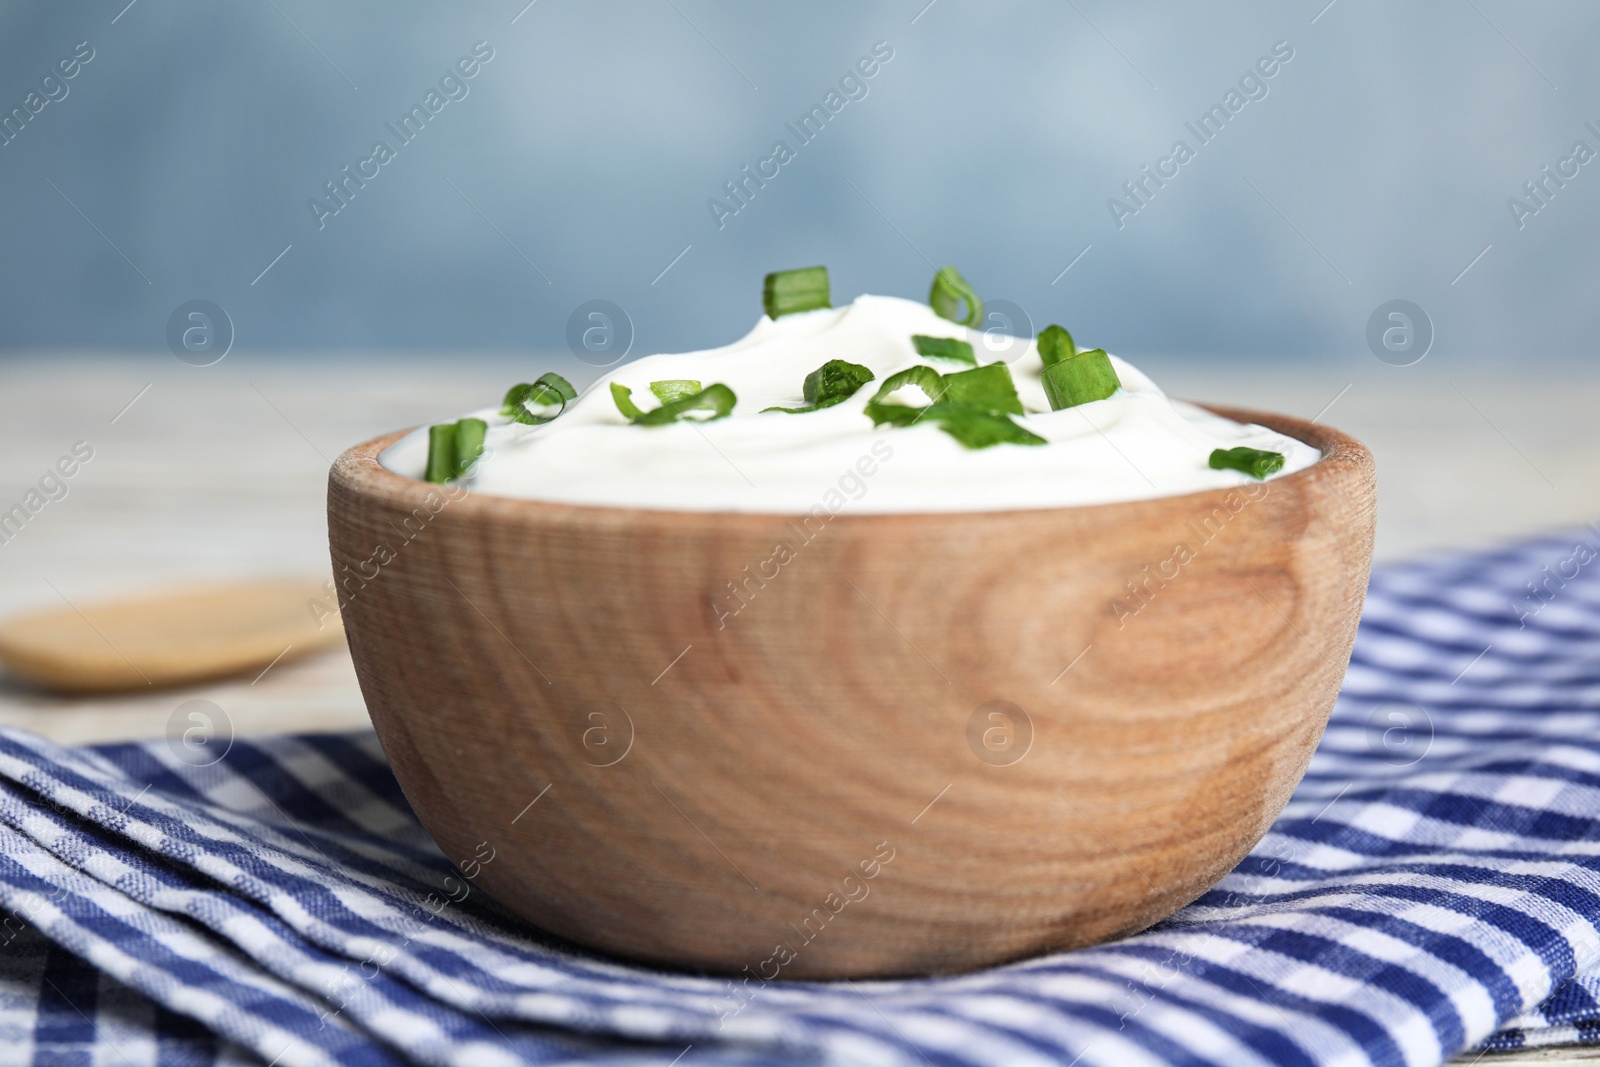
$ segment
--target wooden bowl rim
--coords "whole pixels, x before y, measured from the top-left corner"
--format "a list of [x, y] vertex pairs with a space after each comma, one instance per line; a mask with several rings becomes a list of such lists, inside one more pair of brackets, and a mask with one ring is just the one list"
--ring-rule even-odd
[[[470, 490], [467, 496], [450, 502], [451, 510], [474, 515], [558, 522], [567, 521], [607, 526], [711, 518], [723, 526], [735, 522], [766, 528], [775, 520], [805, 518], [807, 512], [644, 508], [569, 503], [499, 495]], [[1194, 402], [1205, 410], [1239, 422], [1261, 425], [1319, 449], [1323, 454], [1316, 463], [1266, 483], [1291, 488], [1307, 488], [1311, 483], [1345, 472], [1371, 471], [1374, 462], [1369, 450], [1356, 439], [1334, 428], [1279, 414]], [[409, 511], [421, 508], [431, 510], [444, 486], [403, 476], [380, 465], [378, 455], [419, 426], [379, 436], [349, 448], [334, 461], [329, 478], [355, 491]], [[833, 514], [831, 522], [863, 523], [874, 520], [1007, 518], [1055, 514], [1102, 515], [1111, 509], [1183, 501], [1207, 510], [1241, 487], [1233, 486], [1107, 503], [1053, 507], [851, 514], [848, 510]]]

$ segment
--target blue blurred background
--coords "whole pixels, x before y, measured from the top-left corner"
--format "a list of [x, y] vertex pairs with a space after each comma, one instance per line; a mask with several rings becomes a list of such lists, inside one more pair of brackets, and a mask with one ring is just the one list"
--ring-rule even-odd
[[[1593, 61], [1600, 8], [1573, 0], [1528, 7], [1500, 0], [1392, 4], [1373, 0], [1115, 4], [1111, 0], [740, 3], [712, 0], [513, 0], [453, 5], [381, 0], [88, 1], [7, 5], [0, 15], [0, 112], [12, 117], [0, 155], [0, 348], [163, 349], [173, 308], [203, 298], [227, 310], [241, 350], [562, 350], [573, 309], [600, 298], [625, 308], [637, 336], [631, 355], [725, 343], [753, 324], [764, 271], [821, 262], [831, 266], [836, 303], [864, 290], [923, 298], [935, 264], [956, 263], [980, 291], [1123, 354], [1192, 353], [1298, 358], [1362, 350], [1368, 315], [1391, 298], [1418, 302], [1435, 323], [1434, 353], [1535, 362], [1587, 354], [1596, 326], [1600, 163], [1544, 188], [1543, 207], [1522, 188], [1571, 156], [1575, 141], [1600, 151], [1600, 73]], [[795, 155], [734, 214], [724, 185], [770, 157], [781, 139]], [[1141, 205], [1123, 192], [1181, 139], [1195, 155]], [[340, 205], [325, 186], [362, 166], [382, 139], [395, 155]], [[1209, 144], [1186, 128], [1233, 90], [1243, 103]], [[787, 128], [833, 92], [844, 102], [808, 144]], [[442, 102], [410, 144], [388, 129], [434, 90]], [[1276, 46], [1293, 57], [1239, 85]], [[889, 58], [863, 79], [855, 66], [877, 46]], [[481, 41], [473, 77], [449, 76]]]

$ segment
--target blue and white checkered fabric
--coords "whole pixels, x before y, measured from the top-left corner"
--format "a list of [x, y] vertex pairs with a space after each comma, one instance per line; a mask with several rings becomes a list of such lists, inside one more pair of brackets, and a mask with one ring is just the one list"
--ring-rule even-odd
[[768, 985], [746, 1001], [724, 980], [653, 971], [595, 957], [516, 925], [459, 877], [416, 824], [370, 735], [240, 741], [212, 767], [188, 767], [162, 743], [68, 750], [16, 731], [0, 733], [0, 904], [11, 913], [0, 940], [0, 1061], [72, 1064], [764, 1064], [1227, 1064], [1438, 1064], [1464, 1049], [1592, 1040], [1600, 1035], [1600, 586], [1589, 532], [1486, 554], [1445, 556], [1377, 572], [1344, 693], [1308, 776], [1262, 845], [1213, 891], [1157, 928], [1120, 942], [958, 977], [916, 981]]

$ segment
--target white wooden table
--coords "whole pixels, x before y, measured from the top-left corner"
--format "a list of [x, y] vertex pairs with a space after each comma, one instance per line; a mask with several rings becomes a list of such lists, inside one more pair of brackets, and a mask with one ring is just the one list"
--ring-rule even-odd
[[[0, 357], [0, 512], [9, 509], [76, 441], [87, 441], [95, 455], [68, 483], [67, 496], [49, 503], [0, 549], [0, 614], [190, 580], [278, 573], [326, 574], [324, 496], [327, 465], [344, 447], [383, 432], [493, 403], [511, 383], [555, 367], [585, 385], [571, 360], [458, 355], [267, 357], [237, 350], [215, 366], [194, 368], [166, 355]], [[1379, 557], [1391, 559], [1438, 546], [1465, 545], [1600, 518], [1600, 463], [1595, 463], [1594, 412], [1600, 404], [1600, 372], [1574, 367], [1532, 384], [1519, 359], [1464, 367], [1436, 354], [1414, 367], [1394, 369], [1363, 353], [1346, 357], [1233, 367], [1190, 357], [1140, 361], [1173, 395], [1212, 400], [1323, 419], [1361, 438], [1377, 454], [1380, 484]], [[348, 656], [341, 652], [278, 666], [262, 677], [116, 698], [56, 698], [0, 681], [0, 721], [71, 743], [162, 737], [178, 704], [202, 696], [224, 709], [237, 735], [356, 729], [367, 721]], [[1600, 1051], [1483, 1056], [1487, 1063], [1600, 1063]]]

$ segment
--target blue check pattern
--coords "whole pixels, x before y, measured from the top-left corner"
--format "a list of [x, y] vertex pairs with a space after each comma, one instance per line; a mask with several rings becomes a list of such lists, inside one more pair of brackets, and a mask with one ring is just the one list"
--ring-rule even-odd
[[325, 1064], [908, 1065], [1436, 1065], [1468, 1049], [1600, 1041], [1600, 562], [1600, 541], [1588, 530], [1481, 553], [1437, 556], [1376, 571], [1348, 677], [1328, 732], [1301, 787], [1261, 845], [1215, 889], [1158, 927], [1124, 941], [957, 977], [915, 981], [770, 984], [745, 1001], [724, 980], [634, 967], [549, 938], [505, 916], [441, 855], [413, 817], [370, 734], [237, 741], [219, 763], [190, 767], [163, 742], [66, 749], [18, 731], [0, 731], [0, 1061], [52, 1064]]

